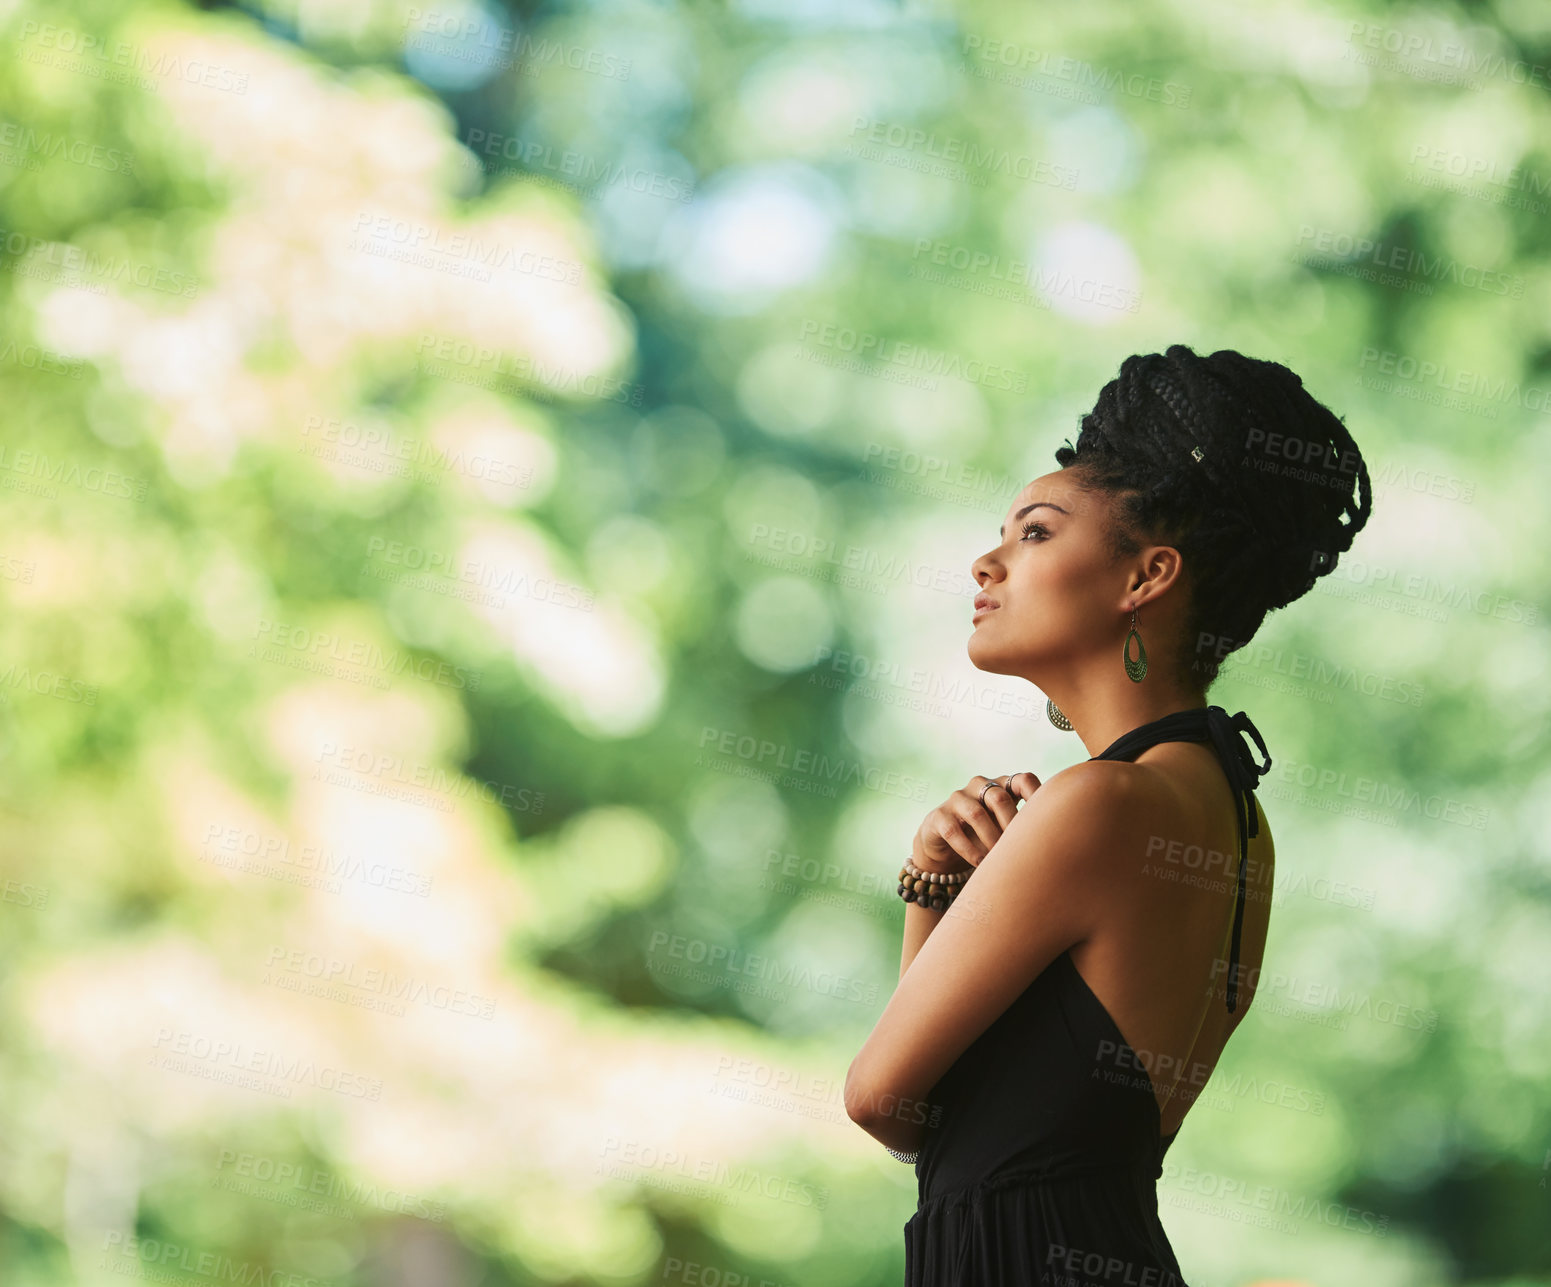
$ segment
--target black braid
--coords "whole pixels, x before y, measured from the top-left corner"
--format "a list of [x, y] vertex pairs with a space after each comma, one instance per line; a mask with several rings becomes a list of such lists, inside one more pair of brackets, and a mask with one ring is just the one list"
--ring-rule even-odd
[[1058, 465], [1075, 469], [1082, 486], [1119, 494], [1118, 525], [1110, 532], [1111, 551], [1117, 558], [1137, 553], [1145, 542], [1171, 544], [1181, 552], [1191, 590], [1188, 628], [1177, 657], [1181, 669], [1204, 689], [1216, 679], [1222, 657], [1249, 642], [1269, 612], [1297, 600], [1334, 566], [1372, 514], [1368, 469], [1343, 420], [1313, 397], [1288, 367], [1223, 349], [1204, 357], [1177, 343], [1161, 354], [1132, 355], [1122, 363], [1118, 376], [1103, 387], [1093, 410], [1083, 417], [1076, 443], [1055, 450]]

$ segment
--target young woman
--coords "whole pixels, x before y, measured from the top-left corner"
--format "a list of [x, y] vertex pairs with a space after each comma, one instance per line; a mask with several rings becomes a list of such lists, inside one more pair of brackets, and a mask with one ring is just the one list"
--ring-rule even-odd
[[1284, 366], [1224, 350], [1204, 357], [1179, 344], [1162, 353], [1128, 357], [1081, 424], [1079, 439], [1054, 453], [1061, 469], [1033, 480], [1012, 503], [995, 546], [971, 566], [979, 585], [968, 655], [978, 669], [1027, 679], [1048, 696], [1051, 721], [1073, 730], [1090, 757], [1042, 781], [1030, 772], [972, 780], [923, 820], [899, 888], [906, 905], [900, 983], [848, 1072], [845, 1103], [852, 1120], [917, 1170], [919, 1205], [905, 1226], [907, 1287], [985, 1287], [1018, 1284], [1184, 1287], [1179, 1266], [1158, 1215], [1156, 1185], [1165, 1152], [1253, 999], [1267, 934], [1274, 865], [1271, 832], [1252, 790], [1271, 760], [1249, 717], [1204, 702], [1223, 658], [1250, 641], [1268, 612], [1293, 602], [1334, 566], [1372, 512], [1368, 470], [1345, 425]]

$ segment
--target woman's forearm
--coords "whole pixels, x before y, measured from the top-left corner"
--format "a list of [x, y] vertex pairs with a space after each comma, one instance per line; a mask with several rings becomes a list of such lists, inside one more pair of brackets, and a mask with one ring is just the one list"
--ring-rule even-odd
[[859, 1123], [864, 1131], [884, 1146], [902, 1152], [915, 1152], [922, 1147], [928, 1130], [935, 1124], [941, 1111], [939, 1107], [926, 1102], [916, 1101], [897, 1101], [889, 1106], [889, 1110], [874, 1117], [866, 1117]]
[[[922, 946], [940, 922], [958, 904], [956, 896], [948, 907], [940, 911], [933, 910], [915, 902], [907, 903], [902, 945], [900, 976], [902, 978]], [[924, 861], [919, 853], [913, 853], [913, 860], [918, 867], [924, 870], [944, 870]], [[953, 870], [968, 873], [971, 879], [975, 868], [965, 862]]]
[[[906, 904], [906, 913], [903, 937], [900, 975], [901, 979], [915, 956], [952, 905], [940, 911], [936, 911], [912, 901]], [[952, 859], [950, 867], [926, 858], [922, 852], [918, 836], [912, 847], [911, 860], [917, 869], [924, 871], [945, 871], [955, 874], [965, 873], [972, 875], [975, 868], [961, 858]]]
[[946, 910], [936, 911], [914, 902], [906, 904], [900, 972], [901, 979], [921, 947], [946, 914]]

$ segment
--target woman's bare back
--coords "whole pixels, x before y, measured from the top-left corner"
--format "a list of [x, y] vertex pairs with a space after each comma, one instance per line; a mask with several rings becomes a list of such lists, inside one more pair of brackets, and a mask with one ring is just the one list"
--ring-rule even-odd
[[1274, 846], [1267, 822], [1257, 803], [1259, 834], [1250, 838], [1236, 1012], [1227, 1011], [1226, 996], [1239, 850], [1234, 795], [1210, 743], [1159, 743], [1119, 770], [1142, 768], [1151, 784], [1149, 814], [1134, 861], [1121, 862], [1106, 893], [1103, 926], [1069, 950], [1072, 962], [1132, 1049], [1115, 1053], [1120, 1072], [1150, 1078], [1159, 1107], [1162, 1137], [1173, 1135], [1202, 1091], [1228, 1040], [1252, 1002], [1266, 941], [1274, 876]]

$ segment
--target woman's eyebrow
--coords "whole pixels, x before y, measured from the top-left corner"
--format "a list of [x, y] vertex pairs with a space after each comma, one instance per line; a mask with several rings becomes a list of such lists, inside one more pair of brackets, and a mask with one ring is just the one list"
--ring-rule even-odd
[[[1041, 501], [1036, 501], [1018, 511], [1013, 517], [1015, 522], [1034, 509], [1042, 506], [1054, 509], [1064, 515], [1069, 514], [1067, 510], [1051, 502]], [[999, 536], [1003, 536], [1005, 532], [1005, 524], [999, 530]]]

